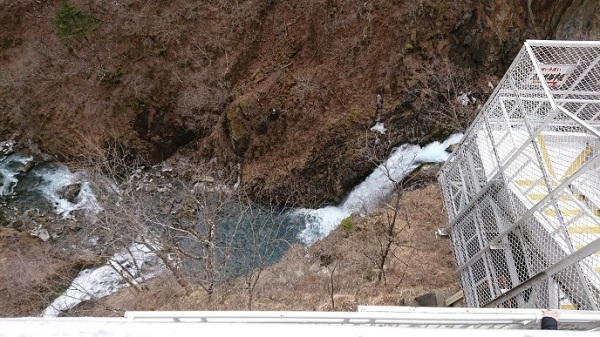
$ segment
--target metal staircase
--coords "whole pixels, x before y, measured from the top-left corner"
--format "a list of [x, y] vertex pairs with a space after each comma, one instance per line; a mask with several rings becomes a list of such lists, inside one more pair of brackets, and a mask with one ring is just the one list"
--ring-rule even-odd
[[[509, 181], [508, 188], [514, 201], [519, 201], [524, 209], [531, 209], [542, 201], [548, 200], [534, 215], [538, 226], [542, 227], [554, 241], [555, 251], [562, 251], [562, 257], [572, 254], [600, 237], [600, 217], [596, 194], [600, 189], [600, 184], [591, 184], [590, 177], [594, 176], [589, 173], [565, 186], [562, 190], [551, 193], [563, 182], [577, 171], [593, 152], [592, 144], [594, 140], [584, 135], [576, 135], [565, 133], [551, 135], [539, 134], [531, 145], [523, 150], [522, 156], [504, 171]], [[582, 261], [577, 267], [577, 282], [564, 282], [560, 290], [560, 309], [575, 309], [576, 307], [570, 299], [580, 292], [576, 289], [571, 289], [573, 285], [597, 288], [593, 291], [588, 289], [589, 294], [597, 292], [600, 287], [600, 261], [597, 251], [593, 256]], [[543, 255], [548, 255], [541, 241], [538, 246], [531, 246]], [[527, 134], [512, 134], [512, 140], [525, 141]], [[490, 148], [480, 147], [478, 151], [490, 151]], [[586, 182], [588, 187], [580, 187], [582, 182]], [[596, 310], [596, 305], [589, 308]]]
[[445, 230], [451, 237], [467, 303], [474, 307], [550, 307], [568, 309], [597, 310], [600, 305], [600, 175], [600, 42], [528, 41], [525, 45], [469, 130], [455, 153], [441, 170], [439, 179], [450, 224]]

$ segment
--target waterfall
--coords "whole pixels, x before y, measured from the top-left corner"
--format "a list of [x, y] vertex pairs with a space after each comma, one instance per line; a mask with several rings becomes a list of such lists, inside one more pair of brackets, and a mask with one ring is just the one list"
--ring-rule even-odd
[[[393, 191], [396, 184], [423, 163], [445, 161], [449, 155], [445, 150], [448, 146], [458, 143], [462, 138], [462, 134], [455, 134], [442, 143], [434, 142], [422, 148], [418, 145], [404, 144], [395, 149], [387, 160], [376, 168], [371, 174], [348, 195], [344, 202], [337, 206], [329, 206], [317, 209], [296, 209], [285, 216], [301, 220], [300, 227], [292, 235], [305, 244], [309, 245], [326, 236], [345, 218], [353, 214], [368, 215]], [[5, 157], [0, 157], [0, 197], [16, 193], [15, 186], [19, 185], [20, 192], [37, 192], [52, 204], [54, 211], [64, 217], [69, 217], [71, 212], [78, 209], [85, 210], [91, 215], [97, 214], [101, 209], [83, 173], [70, 171], [66, 166], [53, 163], [38, 164], [27, 173], [22, 167], [34, 159], [15, 155]], [[83, 270], [66, 291], [44, 310], [43, 316], [56, 316], [83, 301], [93, 298], [100, 298], [128, 285], [119, 272], [124, 269], [134, 278], [130, 281], [136, 283], [153, 277], [163, 269], [159, 260], [145, 247], [134, 243], [128, 253], [119, 252], [108, 261], [113, 267], [106, 265], [93, 269]], [[70, 201], [61, 196], [60, 191], [71, 184], [79, 184], [80, 188], [76, 198]], [[279, 257], [283, 254], [283, 250], [276, 253]]]
[[304, 219], [305, 229], [300, 232], [298, 237], [300, 241], [307, 245], [311, 244], [326, 236], [339, 225], [342, 220], [352, 214], [357, 213], [363, 216], [370, 214], [392, 191], [397, 183], [423, 163], [443, 162], [450, 156], [446, 150], [450, 145], [457, 144], [462, 138], [463, 134], [453, 134], [443, 142], [433, 142], [422, 148], [418, 145], [410, 144], [404, 144], [395, 149], [387, 160], [376, 168], [362, 183], [355, 187], [340, 206], [329, 206], [318, 209], [295, 209], [293, 215]]

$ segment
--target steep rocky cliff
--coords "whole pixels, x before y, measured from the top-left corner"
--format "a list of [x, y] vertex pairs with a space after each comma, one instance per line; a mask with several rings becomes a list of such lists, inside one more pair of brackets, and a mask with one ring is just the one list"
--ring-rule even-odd
[[[214, 164], [214, 174], [241, 176], [242, 183], [257, 197], [291, 198], [292, 203], [308, 205], [337, 201], [352, 187], [395, 145], [406, 142], [426, 142], [453, 131], [464, 129], [474, 116], [477, 105], [484, 101], [498, 78], [505, 71], [525, 39], [600, 39], [600, 4], [595, 0], [433, 1], [364, 1], [342, 0], [289, 1], [182, 1], [140, 0], [99, 1], [81, 0], [41, 1], [1, 1], [0, 16], [0, 139], [14, 138], [35, 153], [48, 154], [74, 163], [109, 150], [126, 159], [140, 157], [152, 163], [174, 156], [184, 156], [193, 162]], [[385, 136], [369, 130], [379, 114], [388, 131]], [[457, 103], [456, 96], [467, 93], [472, 104], [465, 106]], [[383, 98], [380, 109], [375, 102], [377, 93]]]

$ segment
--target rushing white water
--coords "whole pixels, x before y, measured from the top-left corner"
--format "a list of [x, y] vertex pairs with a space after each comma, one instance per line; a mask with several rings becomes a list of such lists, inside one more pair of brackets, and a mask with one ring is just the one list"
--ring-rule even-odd
[[424, 163], [443, 162], [450, 156], [446, 150], [450, 145], [457, 144], [462, 138], [463, 134], [454, 134], [443, 142], [433, 142], [422, 148], [417, 145], [405, 144], [397, 148], [384, 163], [380, 165], [359, 185], [352, 191], [340, 206], [329, 206], [318, 209], [296, 209], [293, 214], [303, 218], [305, 223], [305, 229], [299, 234], [299, 238], [304, 244], [309, 245], [326, 236], [339, 225], [342, 220], [354, 213], [367, 215], [385, 199], [399, 182], [411, 172]]
[[15, 186], [18, 182], [17, 175], [21, 173], [20, 168], [32, 161], [34, 159], [31, 157], [26, 157], [14, 154], [4, 157], [0, 157], [0, 197], [9, 195], [13, 194]]
[[[455, 134], [442, 143], [434, 142], [422, 148], [418, 145], [406, 144], [399, 147], [393, 152], [386, 162], [378, 166], [369, 177], [352, 191], [341, 205], [324, 207], [319, 209], [299, 209], [293, 212], [304, 220], [305, 228], [297, 237], [305, 244], [309, 245], [329, 234], [345, 218], [354, 213], [364, 215], [368, 214], [383, 201], [403, 178], [423, 163], [445, 161], [449, 155], [445, 150], [449, 146], [460, 141], [462, 134]], [[70, 287], [49, 306], [45, 309], [42, 315], [51, 317], [56, 316], [86, 300], [104, 297], [129, 284], [122, 275], [129, 275], [129, 282], [136, 283], [153, 277], [164, 268], [155, 255], [146, 246], [135, 244], [128, 251], [115, 254], [106, 265], [95, 269], [84, 269], [73, 281]], [[102, 211], [83, 173], [71, 172], [66, 166], [55, 164], [35, 166], [28, 174], [38, 178], [38, 182], [27, 188], [40, 193], [52, 204], [56, 213], [68, 218], [74, 210], [84, 210], [93, 215]], [[16, 155], [0, 158], [0, 196], [12, 195], [23, 171], [22, 167], [33, 159]], [[63, 198], [61, 191], [71, 184], [79, 184], [80, 189], [73, 203]]]
[[[89, 182], [85, 181], [82, 173], [72, 173], [66, 166], [60, 165], [53, 165], [52, 167], [33, 171], [33, 173], [41, 178], [42, 182], [39, 184], [38, 189], [52, 204], [56, 213], [65, 217], [70, 217], [73, 210], [84, 210], [88, 212], [88, 215], [93, 215], [99, 213], [102, 209], [97, 200], [90, 186]], [[61, 197], [60, 191], [70, 185], [76, 183], [80, 184], [80, 190], [74, 203]]]
[[[72, 172], [64, 165], [53, 163], [42, 163], [28, 170], [27, 166], [34, 159], [29, 156], [24, 156], [17, 154], [11, 154], [10, 156], [0, 157], [0, 197], [7, 196], [14, 194], [17, 185], [25, 190], [19, 193], [30, 193], [42, 195], [47, 201], [51, 203], [56, 213], [64, 217], [70, 217], [73, 210], [83, 210], [90, 215], [97, 214], [101, 209], [91, 188], [89, 183], [85, 180], [83, 173], [77, 172]], [[61, 196], [61, 191], [72, 184], [79, 184], [79, 191], [73, 203]]]
[[43, 317], [56, 317], [62, 312], [73, 308], [83, 301], [101, 298], [111, 294], [123, 287], [129, 286], [129, 282], [134, 284], [138, 284], [144, 280], [152, 278], [162, 270], [162, 265], [154, 253], [147, 247], [141, 244], [134, 244], [126, 251], [115, 254], [106, 265], [95, 269], [88, 269], [81, 271], [77, 277], [72, 281], [71, 285], [63, 294], [58, 297], [46, 308], [42, 314]]

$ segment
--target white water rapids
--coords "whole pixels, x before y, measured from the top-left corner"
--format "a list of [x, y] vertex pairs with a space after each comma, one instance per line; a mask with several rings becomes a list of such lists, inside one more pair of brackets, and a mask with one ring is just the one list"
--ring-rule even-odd
[[411, 172], [424, 163], [444, 162], [450, 155], [446, 150], [449, 146], [459, 143], [462, 138], [463, 134], [453, 134], [443, 142], [433, 142], [422, 148], [418, 145], [405, 144], [397, 148], [384, 163], [380, 165], [359, 185], [352, 191], [340, 206], [329, 206], [318, 209], [299, 209], [295, 211], [297, 216], [302, 216], [305, 220], [306, 228], [299, 234], [299, 238], [304, 244], [309, 245], [326, 236], [339, 225], [342, 220], [354, 213], [367, 215], [387, 197], [394, 188], [397, 182], [399, 182]]
[[[384, 163], [380, 165], [359, 185], [349, 194], [344, 202], [338, 206], [330, 206], [318, 209], [297, 209], [291, 212], [292, 217], [301, 217], [306, 226], [297, 237], [304, 245], [309, 245], [326, 236], [339, 225], [342, 220], [354, 213], [367, 215], [384, 200], [401, 180], [420, 165], [424, 163], [445, 161], [450, 155], [446, 150], [449, 146], [458, 143], [462, 138], [462, 134], [454, 134], [443, 142], [433, 142], [422, 148], [417, 145], [405, 144], [397, 148]], [[130, 247], [128, 252], [123, 251], [114, 255], [104, 267], [82, 270], [68, 289], [46, 308], [42, 315], [51, 317], [56, 316], [86, 300], [100, 298], [108, 295], [120, 288], [128, 285], [121, 274], [125, 273], [132, 276], [131, 282], [136, 283], [154, 276], [163, 268], [153, 253], [143, 246], [134, 244]], [[34, 168], [30, 173], [38, 177], [38, 182], [32, 187], [51, 203], [55, 212], [68, 218], [74, 210], [80, 209], [93, 216], [102, 210], [83, 174], [70, 172], [65, 166], [58, 164]], [[13, 194], [18, 181], [21, 166], [28, 163], [33, 158], [14, 155], [0, 158], [0, 197]], [[59, 191], [72, 183], [80, 183], [81, 189], [75, 202], [69, 202], [61, 197]]]

